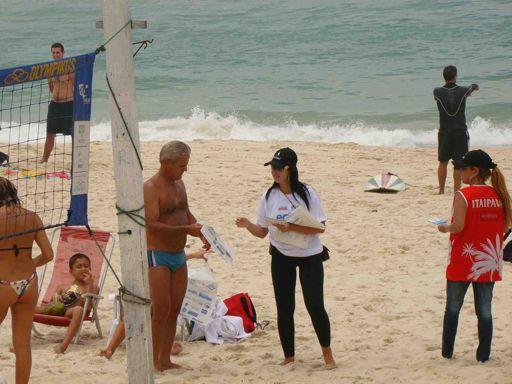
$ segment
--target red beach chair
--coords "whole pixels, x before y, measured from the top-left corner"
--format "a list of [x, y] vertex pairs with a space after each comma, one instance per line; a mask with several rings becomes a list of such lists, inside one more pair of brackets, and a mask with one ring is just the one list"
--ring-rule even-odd
[[[108, 267], [107, 263], [104, 263], [104, 258], [94, 239], [84, 227], [63, 227], [54, 231], [52, 237], [52, 243], [57, 231], [60, 231], [53, 269], [50, 281], [46, 286], [44, 295], [42, 296], [47, 266], [45, 265], [39, 275], [39, 296], [42, 300], [39, 305], [43, 306], [50, 302], [59, 285], [70, 285], [74, 279], [69, 272], [69, 258], [76, 253], [83, 253], [91, 259], [91, 269], [94, 280], [99, 285], [99, 295], [88, 293], [82, 296], [85, 300], [84, 312], [79, 329], [73, 341], [74, 343], [78, 342], [82, 325], [84, 321], [94, 322], [100, 338], [103, 337], [97, 310], [104, 284]], [[40, 314], [35, 314], [33, 330], [39, 336], [44, 336], [35, 328], [35, 323], [53, 326], [67, 327], [70, 323], [70, 319], [66, 317]], [[109, 261], [111, 257], [114, 245], [114, 235], [108, 232], [93, 229], [94, 236]]]

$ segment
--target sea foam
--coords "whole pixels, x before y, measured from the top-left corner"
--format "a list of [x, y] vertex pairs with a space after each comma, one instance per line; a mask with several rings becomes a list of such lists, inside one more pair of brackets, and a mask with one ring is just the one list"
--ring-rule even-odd
[[[156, 141], [179, 140], [188, 141], [196, 139], [209, 140], [285, 141], [298, 141], [332, 143], [355, 143], [363, 145], [380, 146], [404, 146], [408, 147], [437, 145], [437, 130], [410, 129], [404, 126], [397, 128], [367, 124], [361, 120], [345, 124], [300, 124], [293, 120], [278, 124], [267, 125], [240, 118], [234, 114], [222, 116], [214, 112], [206, 112], [199, 108], [194, 108], [190, 116], [139, 122], [140, 141]], [[472, 146], [487, 146], [508, 145], [512, 144], [512, 124], [496, 125], [491, 121], [476, 116], [471, 122], [469, 128]], [[91, 139], [99, 141], [111, 141], [110, 122], [95, 124], [91, 129]]]
[[[395, 128], [388, 125], [380, 126], [359, 121], [342, 124], [300, 124], [293, 120], [277, 124], [266, 125], [238, 117], [234, 114], [223, 116], [214, 112], [206, 112], [199, 108], [194, 108], [189, 116], [169, 118], [152, 121], [140, 121], [139, 126], [140, 141], [159, 141], [178, 140], [189, 141], [197, 139], [206, 140], [233, 140], [278, 142], [279, 141], [294, 141], [332, 143], [355, 143], [363, 145], [400, 147], [433, 146], [437, 145], [437, 129], [427, 129], [409, 128], [405, 125]], [[471, 146], [500, 146], [512, 144], [512, 123], [499, 125], [477, 116], [470, 123]], [[4, 122], [0, 125], [0, 142], [14, 144], [15, 141], [22, 142], [44, 139], [46, 127], [42, 122], [10, 129], [10, 123]], [[112, 141], [110, 122], [91, 123], [91, 141]], [[63, 140], [57, 136], [58, 142]]]

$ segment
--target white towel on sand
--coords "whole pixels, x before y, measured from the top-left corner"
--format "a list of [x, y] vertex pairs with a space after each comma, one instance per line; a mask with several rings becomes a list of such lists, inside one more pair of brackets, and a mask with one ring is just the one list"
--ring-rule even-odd
[[237, 342], [238, 340], [251, 336], [244, 331], [243, 322], [242, 318], [237, 316], [224, 316], [213, 320], [206, 326], [205, 333], [206, 341], [214, 344], [233, 343]]

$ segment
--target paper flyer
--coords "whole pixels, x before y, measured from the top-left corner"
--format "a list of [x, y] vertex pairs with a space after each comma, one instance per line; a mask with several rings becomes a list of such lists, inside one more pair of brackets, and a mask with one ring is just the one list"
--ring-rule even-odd
[[209, 243], [210, 243], [213, 249], [227, 262], [232, 263], [233, 261], [233, 253], [231, 249], [228, 245], [216, 232], [213, 227], [203, 223], [202, 229], [201, 227], [201, 232]]
[[[285, 221], [273, 219], [265, 216], [265, 221], [269, 224], [280, 224], [286, 222], [293, 224], [320, 229], [324, 229], [324, 225], [316, 220], [304, 207], [300, 206], [293, 210], [290, 214], [286, 216]], [[274, 235], [275, 240], [287, 244], [295, 246], [302, 249], [307, 249], [309, 242], [309, 235], [303, 234], [293, 231], [284, 232], [277, 230]]]

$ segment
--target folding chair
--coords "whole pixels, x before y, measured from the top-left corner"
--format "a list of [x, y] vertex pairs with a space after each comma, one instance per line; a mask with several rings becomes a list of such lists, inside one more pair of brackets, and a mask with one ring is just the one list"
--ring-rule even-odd
[[[60, 232], [51, 279], [46, 288], [44, 297], [42, 293], [47, 266], [45, 265], [39, 275], [39, 297], [42, 298], [40, 305], [44, 306], [50, 302], [59, 285], [70, 285], [74, 279], [69, 272], [69, 258], [76, 253], [83, 253], [91, 259], [91, 270], [94, 280], [99, 285], [99, 295], [88, 293], [81, 296], [85, 299], [84, 310], [79, 329], [73, 341], [75, 344], [79, 339], [82, 325], [85, 320], [95, 323], [100, 339], [103, 336], [97, 310], [104, 284], [108, 267], [101, 252], [93, 238], [84, 227], [63, 227], [54, 231], [52, 235], [52, 245], [57, 231]], [[35, 328], [35, 323], [39, 323], [54, 326], [66, 327], [71, 323], [68, 317], [39, 314], [35, 314], [33, 329], [37, 336], [44, 336]], [[94, 237], [110, 262], [114, 244], [114, 235], [108, 232], [93, 229]]]

